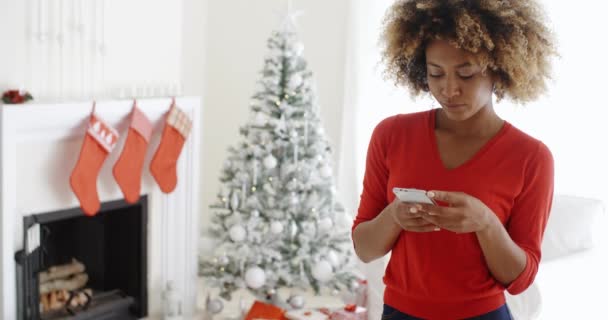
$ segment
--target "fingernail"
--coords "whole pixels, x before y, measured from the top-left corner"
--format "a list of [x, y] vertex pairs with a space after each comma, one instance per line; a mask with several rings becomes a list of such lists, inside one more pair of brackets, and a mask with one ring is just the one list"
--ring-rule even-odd
[[437, 214], [433, 212], [428, 212], [428, 215], [434, 216]]
[[442, 230], [438, 227], [437, 227], [433, 230], [435, 231], [439, 231]]
[[429, 191], [427, 195], [432, 198], [435, 197], [435, 193], [431, 191]]
[[417, 211], [418, 210], [414, 207], [410, 207], [410, 210], [408, 210], [412, 213], [416, 213]]

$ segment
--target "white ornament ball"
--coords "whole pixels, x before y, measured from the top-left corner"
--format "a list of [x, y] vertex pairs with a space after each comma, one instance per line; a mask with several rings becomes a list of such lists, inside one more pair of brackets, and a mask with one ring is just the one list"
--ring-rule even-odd
[[254, 217], [259, 217], [260, 214], [258, 210], [254, 210], [251, 212], [251, 216]]
[[232, 166], [232, 162], [229, 160], [225, 160], [223, 166], [224, 164], [224, 168], [227, 169], [231, 168]]
[[304, 307], [305, 301], [304, 297], [300, 295], [295, 295], [291, 297], [290, 297], [288, 302], [292, 307], [296, 309], [300, 309]]
[[273, 221], [271, 224], [270, 229], [273, 234], [279, 234], [283, 232], [284, 228], [282, 223], [278, 221]]
[[338, 255], [334, 250], [330, 250], [327, 255], [327, 259], [332, 266], [336, 268], [338, 267], [340, 263], [340, 259]]
[[220, 266], [224, 266], [228, 265], [229, 261], [229, 258], [226, 256], [221, 256], [218, 260], [218, 262]]
[[254, 119], [254, 124], [258, 126], [265, 126], [267, 123], [267, 118], [264, 114], [260, 112], [256, 112]]
[[295, 193], [292, 193], [291, 197], [290, 198], [290, 204], [293, 205], [297, 205], [299, 203], [299, 199]]
[[305, 235], [310, 237], [314, 237], [316, 233], [317, 229], [314, 223], [309, 222], [305, 222], [303, 223], [302, 224], [302, 229], [303, 233], [300, 235], [304, 236]]
[[303, 79], [301, 75], [299, 74], [295, 74], [290, 78], [288, 82], [288, 86], [293, 89], [295, 89], [297, 88], [303, 83]]
[[229, 230], [229, 235], [232, 241], [236, 242], [240, 242], [245, 240], [247, 232], [246, 232], [245, 228], [239, 225], [233, 225]]
[[290, 133], [290, 137], [293, 139], [297, 139], [298, 137], [298, 132], [296, 130], [292, 130]]
[[323, 178], [327, 178], [331, 177], [332, 172], [332, 168], [328, 165], [325, 165], [321, 168], [320, 173]]
[[268, 156], [264, 158], [263, 162], [264, 166], [268, 169], [272, 169], [276, 167], [277, 165], [277, 159], [272, 155], [268, 155]]
[[331, 279], [333, 275], [333, 271], [332, 267], [330, 263], [324, 260], [321, 260], [315, 264], [312, 269], [312, 274], [315, 279], [321, 282], [325, 282]]
[[208, 301], [207, 300], [206, 309], [206, 310], [210, 312], [212, 314], [216, 314], [220, 313], [223, 309], [223, 302], [219, 299], [212, 299]]
[[295, 54], [299, 56], [302, 55], [302, 54], [304, 50], [304, 46], [301, 42], [297, 42], [294, 46], [294, 50]]
[[248, 287], [252, 288], [253, 289], [257, 289], [261, 287], [265, 284], [266, 278], [265, 271], [258, 267], [252, 267], [247, 270], [245, 276], [245, 281]]
[[333, 222], [331, 218], [329, 217], [325, 217], [321, 219], [320, 218], [318, 225], [319, 223], [319, 229], [322, 231], [330, 231], [333, 226]]

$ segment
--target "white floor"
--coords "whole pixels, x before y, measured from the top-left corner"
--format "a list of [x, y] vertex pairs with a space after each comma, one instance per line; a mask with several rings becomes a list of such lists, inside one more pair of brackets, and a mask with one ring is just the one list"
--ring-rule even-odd
[[[279, 290], [279, 294], [283, 297], [288, 297], [290, 293], [299, 294], [303, 296], [306, 302], [304, 307], [311, 308], [319, 308], [323, 307], [332, 308], [338, 308], [344, 305], [340, 297], [331, 296], [331, 294], [324, 294], [320, 296], [316, 296], [312, 290], [305, 292], [301, 291]], [[242, 304], [248, 309], [253, 303], [255, 299], [247, 290], [240, 290], [235, 293], [231, 301], [224, 301], [224, 309], [219, 316], [214, 317], [214, 320], [223, 319], [238, 319], [240, 315], [239, 303], [242, 299]], [[203, 279], [199, 279], [199, 291], [198, 306], [200, 310], [204, 310], [206, 297], [210, 293], [212, 297], [217, 297], [216, 291], [205, 286]]]

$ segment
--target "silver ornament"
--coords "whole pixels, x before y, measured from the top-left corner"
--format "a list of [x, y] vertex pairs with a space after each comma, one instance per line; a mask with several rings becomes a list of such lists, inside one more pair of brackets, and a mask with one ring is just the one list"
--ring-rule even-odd
[[326, 165], [322, 167], [320, 171], [321, 177], [326, 178], [327, 178], [331, 177], [332, 173], [332, 168], [328, 165]]
[[296, 309], [300, 309], [304, 307], [305, 303], [305, 300], [303, 296], [299, 295], [294, 295], [289, 298], [288, 302], [292, 307]]
[[247, 235], [246, 229], [243, 226], [239, 225], [233, 225], [229, 230], [229, 235], [232, 241], [237, 242], [239, 242], [244, 241]]
[[276, 158], [272, 155], [271, 154], [262, 160], [264, 165], [267, 169], [271, 169], [275, 168], [278, 162]]
[[238, 210], [239, 202], [239, 198], [237, 193], [233, 191], [230, 203], [230, 208], [234, 211]]
[[284, 228], [282, 223], [278, 221], [273, 221], [271, 224], [270, 229], [273, 234], [278, 234], [282, 233]]
[[299, 199], [296, 194], [295, 192], [292, 192], [290, 199], [290, 204], [293, 205], [297, 205], [299, 203]]
[[216, 298], [212, 299], [208, 299], [206, 305], [206, 310], [212, 314], [218, 314], [222, 311], [224, 306], [222, 301], [219, 299]]
[[330, 280], [333, 276], [333, 269], [330, 263], [324, 260], [321, 260], [314, 265], [312, 269], [312, 274], [315, 279], [321, 282], [325, 282]]
[[330, 250], [327, 254], [326, 258], [334, 268], [337, 268], [340, 264], [340, 259], [339, 255], [333, 250]]
[[229, 258], [228, 257], [224, 255], [225, 256], [221, 256], [218, 260], [219, 265], [224, 266], [228, 265], [229, 261]]
[[245, 276], [245, 282], [247, 286], [253, 289], [257, 289], [261, 287], [265, 284], [266, 280], [266, 276], [265, 271], [258, 267], [251, 267], [246, 271]]

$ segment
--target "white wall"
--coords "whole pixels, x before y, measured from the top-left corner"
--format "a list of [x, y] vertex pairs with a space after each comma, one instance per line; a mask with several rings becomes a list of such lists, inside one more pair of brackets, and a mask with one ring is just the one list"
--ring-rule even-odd
[[[249, 100], [263, 64], [263, 58], [266, 53], [266, 40], [283, 19], [287, 6], [287, 0], [181, 0], [105, 0], [106, 12], [106, 35], [108, 51], [105, 61], [105, 95], [111, 97], [131, 97], [133, 89], [141, 96], [141, 87], [181, 83], [184, 95], [203, 96], [201, 195], [202, 229], [208, 225], [209, 213], [206, 209], [214, 201], [219, 185], [219, 174], [229, 146], [239, 141], [239, 127], [247, 122], [249, 114]], [[343, 103], [344, 63], [346, 39], [346, 22], [349, 4], [347, 0], [328, 1], [314, 0], [292, 0], [292, 11], [302, 10], [304, 14], [298, 20], [298, 32], [305, 47], [304, 54], [315, 76], [323, 122], [330, 141], [334, 147], [334, 163], [337, 163]], [[26, 35], [26, 21], [37, 22], [28, 13], [29, 7], [38, 4], [39, 0], [1, 0], [0, 5], [0, 39], [11, 44], [0, 51], [0, 90], [25, 87], [37, 98], [41, 98], [37, 85], [47, 79], [46, 71], [39, 64], [33, 80], [27, 78], [27, 46], [30, 38]], [[84, 97], [48, 96], [48, 100], [80, 100]], [[78, 0], [65, 0], [70, 3]]]
[[[178, 90], [181, 81], [182, 41], [182, 1], [164, 0], [95, 0], [88, 1], [72, 0], [1, 0], [0, 5], [0, 38], [3, 42], [0, 58], [0, 91], [12, 88], [24, 88], [31, 92], [37, 101], [66, 101], [124, 97], [131, 97], [133, 92], [138, 95], [152, 95], [151, 88], [156, 95]], [[73, 27], [82, 21], [85, 36], [83, 41]], [[40, 42], [36, 36], [39, 30], [48, 32], [47, 42]], [[60, 48], [58, 40], [59, 35], [64, 39], [64, 45]], [[100, 48], [105, 43], [106, 53], [102, 56]], [[44, 4], [41, 15], [38, 9], [40, 3]]]
[[[23, 75], [19, 74], [18, 66], [23, 66], [23, 58], [25, 55], [24, 43], [25, 39], [24, 22], [22, 18], [24, 15], [24, 2], [17, 0], [2, 0], [0, 3], [0, 38], [3, 44], [0, 53], [0, 90], [4, 91], [7, 88], [20, 85], [24, 79]], [[20, 30], [24, 32], [14, 32]]]
[[[206, 209], [215, 200], [219, 185], [219, 176], [222, 165], [227, 156], [227, 148], [240, 140], [239, 127], [247, 122], [249, 114], [249, 98], [253, 94], [256, 81], [263, 66], [263, 58], [266, 53], [266, 41], [272, 30], [278, 26], [286, 9], [286, 0], [210, 0], [208, 4], [207, 11], [205, 63], [206, 67], [203, 131], [202, 209], [201, 228], [207, 228], [210, 214]], [[332, 146], [337, 147], [341, 126], [341, 113], [343, 102], [344, 63], [346, 36], [346, 21], [349, 2], [345, 0], [324, 1], [320, 0], [300, 0], [292, 2], [292, 11], [303, 10], [304, 14], [298, 20], [298, 32], [305, 47], [304, 56], [315, 76], [323, 122]], [[339, 150], [334, 148], [334, 163], [336, 163]]]

